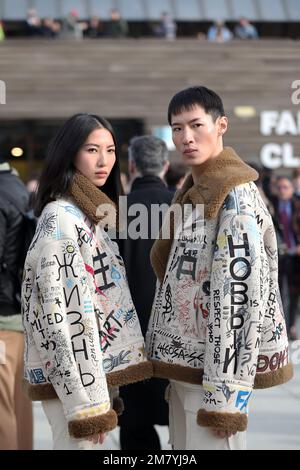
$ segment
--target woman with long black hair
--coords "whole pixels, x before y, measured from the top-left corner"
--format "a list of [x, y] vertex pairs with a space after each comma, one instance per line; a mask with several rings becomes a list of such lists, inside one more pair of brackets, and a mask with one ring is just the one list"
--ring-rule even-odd
[[116, 207], [121, 190], [119, 165], [115, 137], [110, 124], [99, 116], [87, 114], [76, 114], [64, 124], [50, 144], [36, 199], [36, 212], [39, 222], [25, 262], [22, 296], [23, 316], [26, 339], [25, 364], [25, 383], [31, 400], [41, 400], [53, 433], [54, 449], [96, 449], [104, 440], [105, 434], [117, 426], [117, 416], [111, 405], [118, 386], [149, 378], [152, 374], [151, 364], [147, 362], [144, 351], [144, 343], [135, 309], [129, 292], [124, 266], [116, 244], [110, 239], [108, 230], [116, 220]]

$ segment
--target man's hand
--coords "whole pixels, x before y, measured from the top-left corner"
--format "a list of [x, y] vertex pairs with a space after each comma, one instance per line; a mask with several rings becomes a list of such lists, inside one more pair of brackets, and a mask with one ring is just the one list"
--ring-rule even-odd
[[92, 441], [95, 444], [103, 444], [106, 436], [106, 433], [101, 433], [97, 434], [90, 436], [86, 438], [88, 441]]
[[212, 428], [212, 431], [215, 436], [215, 437], [222, 438], [230, 438], [232, 436], [237, 434], [237, 432], [234, 432], [224, 431], [214, 428]]

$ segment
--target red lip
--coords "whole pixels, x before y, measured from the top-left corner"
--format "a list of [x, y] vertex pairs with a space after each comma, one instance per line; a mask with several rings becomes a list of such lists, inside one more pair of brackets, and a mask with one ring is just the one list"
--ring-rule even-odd
[[106, 176], [107, 174], [107, 172], [96, 172], [95, 174], [98, 176]]
[[196, 152], [196, 149], [186, 149], [184, 152], [184, 154], [190, 154]]

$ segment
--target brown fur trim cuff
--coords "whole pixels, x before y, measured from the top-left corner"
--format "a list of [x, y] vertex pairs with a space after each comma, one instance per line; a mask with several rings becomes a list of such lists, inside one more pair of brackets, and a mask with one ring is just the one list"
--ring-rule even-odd
[[152, 360], [153, 367], [153, 371], [154, 377], [167, 379], [171, 379], [185, 382], [193, 384], [197, 384], [201, 385], [203, 376], [203, 370], [179, 365], [175, 364], [168, 364], [158, 361]]
[[286, 383], [293, 378], [294, 373], [293, 369], [293, 365], [290, 363], [285, 366], [274, 371], [265, 374], [261, 373], [257, 373], [255, 377], [255, 381], [254, 386], [255, 389], [261, 389], [268, 388]]
[[215, 428], [222, 431], [232, 432], [232, 433], [245, 431], [247, 429], [247, 425], [248, 419], [246, 415], [239, 413], [209, 412], [203, 409], [199, 409], [197, 417], [197, 421], [198, 425], [205, 427], [210, 427]]
[[28, 396], [31, 401], [39, 401], [58, 398], [58, 397], [54, 388], [51, 383], [39, 384], [35, 385], [31, 384], [25, 379], [23, 379], [23, 389], [24, 393]]
[[94, 435], [95, 434], [108, 432], [114, 429], [117, 425], [117, 416], [114, 410], [111, 410], [106, 413], [98, 416], [77, 420], [73, 420], [68, 423], [69, 434], [75, 438], [82, 438]]
[[106, 376], [108, 388], [111, 388], [117, 386], [121, 386], [145, 380], [153, 377], [153, 369], [151, 361], [146, 361], [139, 364], [132, 366], [130, 366], [123, 370], [109, 373]]

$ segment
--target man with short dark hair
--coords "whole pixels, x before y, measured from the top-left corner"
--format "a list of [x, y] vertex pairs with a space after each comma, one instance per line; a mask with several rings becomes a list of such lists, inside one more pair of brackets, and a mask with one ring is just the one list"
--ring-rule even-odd
[[[272, 220], [255, 184], [257, 172], [244, 163], [231, 147], [223, 147], [223, 137], [227, 130], [228, 122], [221, 98], [213, 91], [199, 85], [176, 93], [169, 104], [168, 117], [172, 130], [173, 142], [191, 171], [181, 190], [177, 192], [164, 222], [160, 237], [152, 247], [151, 261], [159, 282], [146, 337], [148, 356], [152, 360], [155, 376], [170, 380], [169, 400], [170, 436], [173, 449], [245, 449], [248, 407], [253, 388], [265, 388], [284, 383], [292, 378], [293, 372], [288, 356], [288, 341], [278, 285], [277, 246]], [[184, 218], [184, 225], [174, 216], [175, 203], [182, 208], [195, 208], [194, 217]], [[164, 237], [166, 225], [170, 226], [171, 237]]]
[[[155, 204], [157, 209], [164, 206], [168, 209], [173, 195], [167, 188], [164, 177], [169, 165], [168, 160], [168, 152], [165, 142], [151, 135], [136, 137], [131, 140], [129, 150], [129, 172], [132, 182], [131, 192], [127, 197], [128, 211], [133, 211], [136, 204], [136, 211], [142, 203], [145, 217], [141, 224], [135, 237], [129, 235], [126, 240], [120, 240], [120, 251], [125, 264], [131, 294], [140, 322], [143, 335], [146, 333], [155, 292], [156, 278], [150, 263], [150, 251], [160, 227], [159, 221], [153, 221], [154, 214], [151, 210]], [[168, 411], [164, 396], [165, 389], [168, 385], [168, 381], [152, 379], [146, 382], [141, 382], [120, 388], [120, 395], [124, 401], [124, 412], [119, 419], [120, 429], [120, 441], [122, 450], [160, 450], [160, 445], [159, 437], [154, 427], [155, 424], [162, 425], [168, 425]], [[135, 217], [128, 216], [128, 228]], [[151, 234], [157, 222], [157, 233]]]
[[25, 212], [28, 206], [29, 196], [25, 186], [14, 172], [8, 163], [0, 162], [0, 351], [0, 450], [32, 450], [32, 411], [31, 404], [22, 392], [24, 340], [20, 302], [20, 294], [19, 263], [20, 250], [24, 235], [23, 230], [23, 217], [18, 208], [19, 207]]

